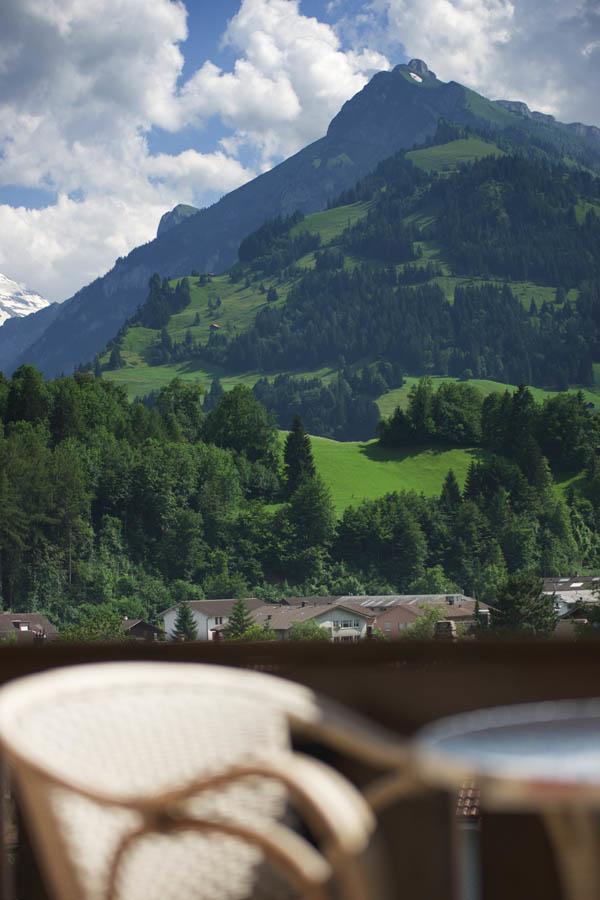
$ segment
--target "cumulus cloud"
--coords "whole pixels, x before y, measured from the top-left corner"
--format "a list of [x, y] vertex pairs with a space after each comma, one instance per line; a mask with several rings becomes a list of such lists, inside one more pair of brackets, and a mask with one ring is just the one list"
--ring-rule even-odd
[[600, 78], [600, 7], [596, 0], [431, 0], [426, 5], [419, 0], [373, 0], [371, 7], [372, 39], [389, 48], [401, 44], [408, 55], [425, 59], [441, 78], [461, 81], [491, 97], [524, 100], [533, 108], [554, 114], [562, 120], [600, 124], [597, 88]]
[[[373, 70], [388, 65], [383, 55], [370, 51], [344, 51], [333, 28], [301, 13], [298, 0], [243, 0], [223, 36], [236, 58], [230, 70], [223, 70], [207, 59], [185, 84], [181, 79], [184, 62], [181, 46], [187, 35], [186, 8], [181, 0], [15, 0], [2, 0], [0, 7], [0, 184], [42, 188], [55, 194], [58, 200], [40, 211], [0, 205], [0, 268], [12, 277], [33, 285], [51, 299], [63, 299], [111, 266], [115, 258], [154, 235], [160, 215], [179, 201], [205, 205], [321, 134], [344, 101], [362, 87]], [[200, 130], [216, 116], [227, 136], [208, 154], [190, 148], [176, 155], [149, 152], [147, 137], [153, 127], [175, 132], [190, 126]], [[241, 153], [257, 165], [240, 162]]]
[[172, 127], [176, 117], [178, 82], [184, 62], [179, 46], [187, 34], [185, 6], [168, 0], [47, 0], [3, 0], [0, 9], [0, 184], [42, 188], [57, 194], [56, 202], [41, 210], [0, 206], [0, 269], [15, 278], [37, 286], [49, 299], [62, 299], [109, 268], [117, 257], [153, 237], [161, 214], [180, 200], [191, 203], [213, 198], [241, 184], [255, 173], [221, 150], [206, 155], [191, 149], [174, 156], [149, 153], [146, 136], [151, 126]]
[[371, 74], [389, 66], [387, 58], [377, 51], [366, 49], [344, 51], [335, 30], [329, 25], [302, 14], [297, 0], [245, 0], [229, 24], [223, 40], [240, 54], [231, 72], [223, 71], [209, 61], [192, 77], [181, 92], [179, 110], [183, 121], [193, 121], [216, 114], [235, 131], [235, 136], [224, 146], [233, 147], [246, 143], [260, 151], [262, 167], [297, 150], [324, 133], [329, 122], [346, 100], [362, 88]]

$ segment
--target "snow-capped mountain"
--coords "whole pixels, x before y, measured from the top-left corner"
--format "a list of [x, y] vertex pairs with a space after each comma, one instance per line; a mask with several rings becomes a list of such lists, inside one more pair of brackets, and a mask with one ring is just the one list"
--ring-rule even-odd
[[8, 319], [14, 317], [23, 317], [49, 306], [49, 301], [37, 294], [26, 289], [25, 285], [14, 281], [0, 273], [0, 327]]

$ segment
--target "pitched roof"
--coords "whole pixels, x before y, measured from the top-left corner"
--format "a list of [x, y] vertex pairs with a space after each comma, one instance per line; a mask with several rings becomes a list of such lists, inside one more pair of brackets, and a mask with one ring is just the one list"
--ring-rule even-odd
[[574, 591], [581, 594], [585, 591], [600, 590], [600, 576], [572, 576], [570, 577], [552, 577], [543, 579], [543, 590], [548, 593], [555, 592], [558, 594]]
[[133, 630], [136, 626], [141, 625], [148, 629], [152, 630], [156, 633], [163, 633], [162, 629], [142, 619], [130, 619], [126, 617], [121, 622], [121, 629], [127, 632]]
[[288, 606], [320, 606], [324, 606], [339, 602], [342, 598], [341, 595], [337, 595], [325, 596], [318, 595], [314, 596], [285, 597], [281, 599], [281, 604]]
[[46, 633], [49, 637], [58, 634], [57, 628], [50, 622], [46, 616], [38, 613], [22, 613], [2, 612], [0, 615], [0, 634], [7, 634], [19, 631], [19, 624], [22, 623], [28, 626], [28, 630], [40, 634]]
[[[208, 617], [221, 616], [230, 616], [233, 608], [237, 600], [230, 598], [225, 598], [221, 599], [201, 600], [184, 601], [191, 609]], [[243, 598], [245, 605], [250, 612], [262, 606], [264, 601], [257, 598]], [[166, 610], [160, 615], [164, 617], [167, 613], [178, 609], [178, 604]]]
[[361, 610], [339, 603], [332, 604], [308, 605], [303, 607], [295, 606], [289, 607], [276, 604], [266, 604], [254, 610], [253, 617], [256, 623], [262, 626], [268, 625], [275, 630], [288, 630], [294, 623], [309, 621], [324, 613], [329, 613], [336, 609], [345, 610], [353, 615], [359, 615], [365, 619], [372, 620], [373, 616], [368, 610]]
[[[407, 595], [347, 596], [341, 597], [339, 601], [354, 608], [360, 608], [378, 617], [394, 609], [401, 608], [417, 616], [421, 615], [424, 608], [433, 606], [443, 608], [444, 618], [462, 618], [474, 616], [477, 601], [473, 598], [460, 594], [405, 594]], [[489, 607], [480, 601], [479, 606], [480, 610], [485, 610]]]

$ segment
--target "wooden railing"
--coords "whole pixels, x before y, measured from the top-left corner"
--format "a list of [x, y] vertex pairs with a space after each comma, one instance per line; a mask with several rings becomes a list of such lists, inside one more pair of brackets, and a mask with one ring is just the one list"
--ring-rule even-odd
[[[0, 683], [51, 667], [106, 660], [144, 659], [215, 663], [260, 669], [300, 682], [343, 703], [401, 735], [409, 736], [424, 724], [441, 717], [474, 708], [534, 700], [600, 696], [600, 643], [518, 642], [467, 641], [457, 643], [369, 642], [357, 645], [270, 643], [252, 645], [233, 643], [80, 645], [57, 644], [41, 648], [8, 646], [0, 650]], [[455, 800], [439, 792], [403, 803], [384, 817], [381, 824], [382, 841], [393, 851], [389, 855], [397, 869], [398, 896], [406, 900], [455, 900], [457, 893], [456, 864], [460, 834], [456, 826]], [[535, 816], [483, 815], [477, 843], [484, 900], [561, 900], [550, 846], [540, 821]], [[13, 874], [17, 900], [47, 900], [24, 826], [20, 822]], [[368, 774], [354, 768], [346, 773], [358, 782]], [[344, 769], [345, 761], [333, 761]]]

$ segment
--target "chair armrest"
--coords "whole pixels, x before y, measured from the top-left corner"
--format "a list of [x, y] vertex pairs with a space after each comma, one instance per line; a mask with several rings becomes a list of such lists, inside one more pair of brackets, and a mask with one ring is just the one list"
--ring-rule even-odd
[[295, 731], [320, 741], [331, 747], [372, 766], [386, 770], [395, 770], [406, 766], [410, 758], [410, 751], [407, 743], [382, 727], [342, 707], [334, 702], [319, 697], [318, 706], [318, 714], [310, 720], [292, 718], [292, 725]]
[[159, 809], [167, 803], [171, 809], [177, 808], [178, 803], [202, 791], [215, 788], [249, 776], [260, 776], [278, 781], [286, 787], [300, 812], [314, 833], [328, 845], [345, 854], [353, 855], [362, 852], [366, 847], [375, 828], [375, 817], [359, 791], [342, 776], [328, 766], [306, 755], [284, 751], [277, 751], [229, 768], [212, 776], [205, 777], [189, 784], [183, 789], [166, 797], [155, 797], [152, 803]]

